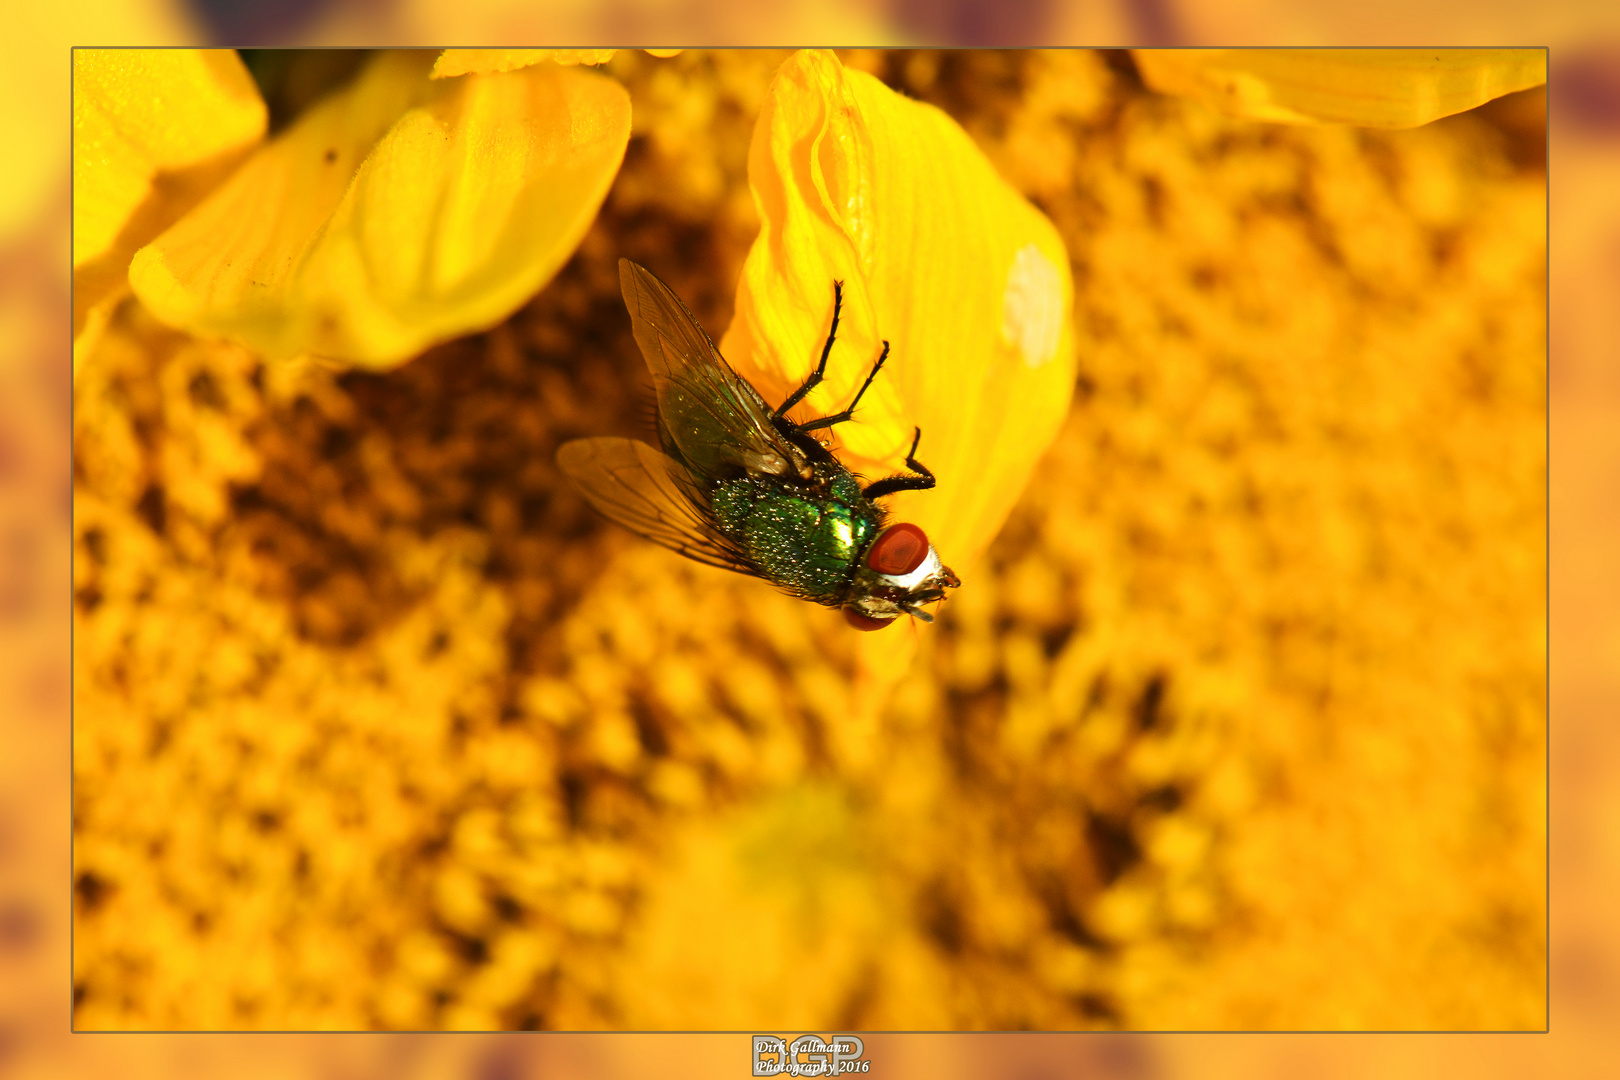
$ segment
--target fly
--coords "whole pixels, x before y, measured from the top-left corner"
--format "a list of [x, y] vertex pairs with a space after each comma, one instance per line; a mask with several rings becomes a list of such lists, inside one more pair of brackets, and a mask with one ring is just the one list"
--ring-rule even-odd
[[876, 500], [899, 491], [933, 489], [936, 478], [915, 456], [921, 433], [918, 427], [905, 461], [908, 471], [863, 485], [813, 434], [847, 421], [888, 357], [888, 342], [846, 410], [799, 424], [786, 416], [822, 379], [835, 338], [841, 306], [841, 283], [835, 283], [832, 324], [815, 371], [775, 409], [729, 366], [687, 308], [671, 289], [643, 267], [621, 258], [620, 278], [635, 337], [652, 372], [657, 396], [657, 429], [661, 450], [632, 439], [600, 437], [569, 441], [558, 450], [557, 461], [564, 474], [598, 511], [640, 535], [699, 562], [763, 578], [797, 597], [842, 610], [850, 624], [861, 630], [882, 629], [903, 613], [932, 622], [922, 605], [941, 600], [960, 583], [916, 524], [891, 522]]

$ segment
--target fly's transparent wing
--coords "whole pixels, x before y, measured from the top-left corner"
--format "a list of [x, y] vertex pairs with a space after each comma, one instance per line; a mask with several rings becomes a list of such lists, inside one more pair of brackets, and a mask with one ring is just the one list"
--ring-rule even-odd
[[619, 262], [621, 285], [636, 339], [653, 375], [657, 394], [661, 435], [692, 472], [703, 478], [734, 474], [739, 468], [751, 475], [784, 476], [800, 467], [800, 452], [779, 434], [771, 420], [771, 411], [755, 389], [730, 368], [683, 302], [655, 275], [624, 258]]
[[715, 527], [712, 517], [696, 499], [689, 484], [680, 479], [680, 466], [647, 444], [631, 439], [603, 437], [572, 440], [557, 450], [557, 465], [597, 511], [636, 533], [696, 561], [717, 567], [758, 576], [759, 572], [749, 559]]

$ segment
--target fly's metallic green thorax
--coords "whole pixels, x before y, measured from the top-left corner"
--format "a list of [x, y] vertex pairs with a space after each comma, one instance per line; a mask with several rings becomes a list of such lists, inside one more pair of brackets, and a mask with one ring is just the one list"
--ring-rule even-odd
[[856, 477], [835, 463], [815, 469], [813, 483], [800, 485], [745, 476], [716, 482], [710, 490], [710, 500], [719, 528], [736, 538], [763, 575], [797, 595], [823, 604], [840, 605], [848, 593], [858, 560], [875, 537], [885, 518], [882, 510], [863, 496]]
[[762, 577], [800, 598], [843, 609], [850, 623], [861, 629], [881, 628], [903, 613], [932, 621], [919, 605], [943, 599], [945, 589], [960, 584], [915, 524], [889, 524], [875, 500], [896, 491], [931, 489], [935, 478], [915, 457], [920, 429], [905, 460], [913, 475], [897, 475], [864, 485], [809, 433], [847, 421], [888, 355], [888, 343], [849, 407], [839, 413], [800, 424], [786, 416], [822, 378], [837, 330], [842, 287], [836, 282], [831, 328], [817, 367], [798, 390], [773, 411], [754, 388], [730, 368], [674, 292], [643, 268], [621, 259], [621, 282], [634, 331], [657, 388], [659, 450], [634, 440], [603, 438], [575, 440], [560, 448], [557, 461], [565, 474], [598, 510], [636, 532], [697, 561]]

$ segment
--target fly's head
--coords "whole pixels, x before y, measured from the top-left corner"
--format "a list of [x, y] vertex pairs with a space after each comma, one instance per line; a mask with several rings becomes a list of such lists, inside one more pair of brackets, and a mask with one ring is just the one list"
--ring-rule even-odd
[[945, 599], [945, 589], [958, 587], [960, 583], [955, 574], [944, 564], [922, 530], [914, 524], [900, 523], [886, 527], [870, 544], [860, 561], [844, 608], [846, 620], [857, 629], [874, 630], [886, 627], [902, 614], [908, 614], [931, 623], [933, 617], [919, 606]]

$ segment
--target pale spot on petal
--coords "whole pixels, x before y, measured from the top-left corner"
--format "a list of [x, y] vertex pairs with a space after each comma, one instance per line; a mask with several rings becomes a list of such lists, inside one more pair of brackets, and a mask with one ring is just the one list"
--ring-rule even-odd
[[1002, 339], [1017, 350], [1026, 365], [1032, 369], [1042, 367], [1056, 357], [1063, 320], [1063, 288], [1061, 273], [1033, 242], [1018, 250], [1009, 269], [1003, 298]]

